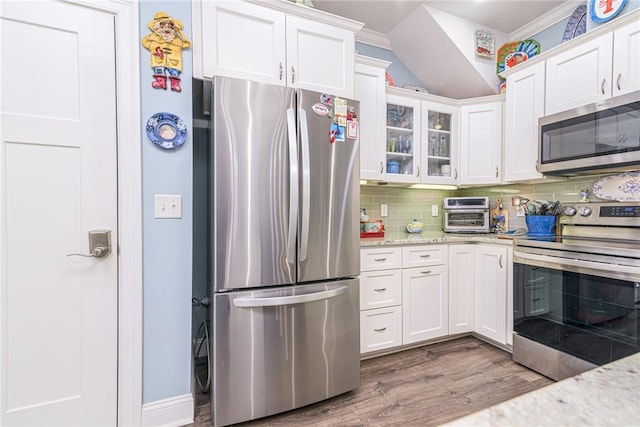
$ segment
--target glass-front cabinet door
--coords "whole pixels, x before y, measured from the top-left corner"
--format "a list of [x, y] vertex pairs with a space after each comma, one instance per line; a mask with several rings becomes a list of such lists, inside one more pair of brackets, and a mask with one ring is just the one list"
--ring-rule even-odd
[[387, 95], [386, 142], [386, 180], [392, 182], [399, 182], [416, 183], [420, 181], [420, 111], [421, 105], [419, 100], [393, 95]]
[[423, 101], [422, 108], [423, 133], [422, 138], [422, 173], [421, 182], [429, 183], [456, 184], [458, 180], [458, 138], [457, 134], [458, 124], [458, 110], [456, 106]]

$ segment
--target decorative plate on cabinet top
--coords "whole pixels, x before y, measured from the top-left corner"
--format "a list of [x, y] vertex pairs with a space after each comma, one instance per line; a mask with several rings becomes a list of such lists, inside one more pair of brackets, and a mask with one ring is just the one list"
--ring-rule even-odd
[[586, 32], [587, 10], [586, 4], [583, 4], [577, 7], [569, 19], [564, 31], [562, 42], [570, 40]]
[[497, 56], [497, 72], [498, 74], [517, 65], [517, 64], [525, 61], [539, 54], [540, 52], [540, 45], [536, 40], [530, 39], [525, 40], [505, 43], [498, 51]]
[[640, 201], [640, 171], [633, 171], [611, 176], [607, 176], [600, 179], [593, 185], [593, 194], [598, 197], [605, 200], [611, 200], [625, 202], [631, 202]]

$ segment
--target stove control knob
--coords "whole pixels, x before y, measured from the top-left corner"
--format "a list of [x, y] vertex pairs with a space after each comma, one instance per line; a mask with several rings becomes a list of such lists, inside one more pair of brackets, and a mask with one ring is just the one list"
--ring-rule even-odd
[[591, 215], [592, 211], [592, 209], [588, 207], [581, 207], [578, 212], [578, 214], [584, 217], [587, 217]]
[[577, 211], [574, 207], [568, 206], [566, 206], [563, 210], [564, 215], [569, 216], [574, 216], [577, 212]]

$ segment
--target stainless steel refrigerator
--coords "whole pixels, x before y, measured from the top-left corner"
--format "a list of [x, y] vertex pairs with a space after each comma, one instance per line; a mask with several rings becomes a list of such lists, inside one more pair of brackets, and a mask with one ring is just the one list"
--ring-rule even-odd
[[359, 143], [358, 102], [325, 94], [216, 76], [213, 83], [211, 102], [211, 207], [213, 301], [212, 306], [212, 412], [215, 425], [221, 426], [275, 414], [322, 400], [357, 388], [360, 383], [359, 328]]

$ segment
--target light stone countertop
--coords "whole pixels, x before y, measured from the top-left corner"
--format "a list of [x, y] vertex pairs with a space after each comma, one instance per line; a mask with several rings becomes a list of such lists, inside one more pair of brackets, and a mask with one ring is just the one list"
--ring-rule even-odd
[[640, 353], [638, 353], [531, 392], [459, 419], [444, 425], [457, 427], [466, 426], [640, 426]]
[[503, 235], [497, 235], [492, 233], [480, 234], [476, 234], [470, 233], [462, 234], [438, 232], [425, 232], [418, 234], [412, 234], [404, 232], [402, 233], [385, 233], [384, 238], [360, 238], [360, 247], [391, 246], [429, 244], [440, 243], [490, 243], [497, 244], [512, 245], [513, 238]]

